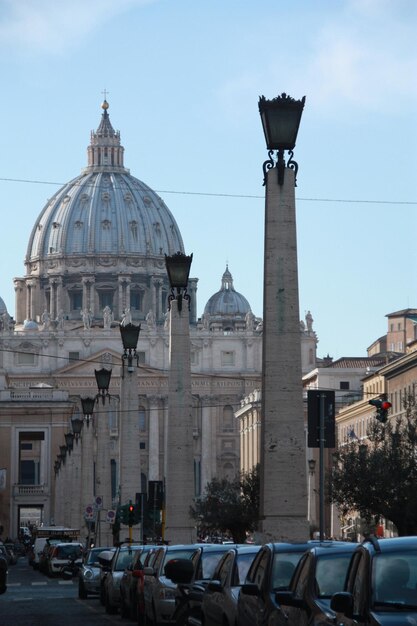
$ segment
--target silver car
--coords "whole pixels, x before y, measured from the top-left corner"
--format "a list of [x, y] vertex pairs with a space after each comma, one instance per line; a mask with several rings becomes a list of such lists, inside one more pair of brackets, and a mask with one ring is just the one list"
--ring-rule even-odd
[[165, 565], [172, 559], [190, 559], [197, 550], [197, 546], [192, 544], [185, 545], [161, 546], [155, 552], [155, 556], [150, 567], [144, 567], [144, 592], [145, 620], [157, 625], [171, 623], [175, 608], [176, 588], [176, 584], [171, 580], [165, 576]]
[[124, 544], [117, 548], [111, 563], [111, 567], [104, 580], [104, 587], [105, 609], [107, 614], [113, 614], [118, 611], [120, 604], [120, 584], [124, 572], [131, 564], [136, 551], [142, 550], [143, 546], [141, 545], [136, 545]]
[[99, 595], [100, 589], [100, 575], [101, 571], [98, 557], [101, 552], [111, 550], [111, 548], [105, 547], [94, 547], [87, 552], [83, 560], [83, 563], [79, 575], [79, 583], [78, 594], [80, 599], [86, 599], [89, 594]]

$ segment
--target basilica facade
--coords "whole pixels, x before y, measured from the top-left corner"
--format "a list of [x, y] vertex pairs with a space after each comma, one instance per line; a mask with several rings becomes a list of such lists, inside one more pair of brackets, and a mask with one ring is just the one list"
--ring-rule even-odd
[[[124, 152], [119, 133], [113, 129], [105, 100], [99, 125], [91, 134], [86, 166], [79, 175], [61, 188], [47, 203], [35, 221], [27, 247], [24, 276], [15, 278], [15, 311], [12, 316], [0, 298], [0, 468], [2, 475], [0, 490], [0, 524], [7, 535], [16, 536], [20, 524], [56, 524], [83, 528], [92, 515], [101, 510], [101, 543], [111, 541], [111, 513], [122, 502], [121, 468], [127, 455], [135, 457], [135, 493], [148, 493], [150, 480], [163, 483], [170, 469], [167, 465], [168, 430], [169, 322], [167, 303], [170, 290], [164, 256], [186, 251], [174, 216], [160, 197], [124, 167]], [[243, 399], [260, 387], [262, 352], [262, 319], [254, 317], [248, 300], [235, 289], [232, 273], [227, 266], [219, 281], [219, 290], [207, 301], [199, 317], [197, 302], [197, 278], [188, 279], [191, 379], [193, 410], [194, 485], [196, 498], [213, 477], [233, 477], [240, 469], [239, 421], [234, 416]], [[137, 349], [138, 365], [129, 375], [135, 378], [135, 394], [126, 401], [123, 383], [123, 349], [119, 328], [120, 322], [141, 325]], [[315, 366], [317, 337], [308, 321], [299, 325], [304, 373]], [[112, 370], [108, 392], [99, 398], [95, 373], [98, 369]], [[97, 399], [92, 415], [86, 416], [81, 403], [83, 398]], [[65, 438], [73, 429], [74, 419], [83, 422], [82, 434]], [[122, 424], [126, 436], [120, 438]]]

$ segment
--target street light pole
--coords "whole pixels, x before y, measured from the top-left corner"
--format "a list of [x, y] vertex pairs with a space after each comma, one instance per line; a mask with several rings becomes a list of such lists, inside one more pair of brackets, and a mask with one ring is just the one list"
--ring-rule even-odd
[[[190, 298], [187, 293], [187, 286], [192, 257], [179, 252], [173, 255], [165, 257], [167, 270], [172, 293], [169, 297], [170, 319], [170, 357], [168, 411], [165, 478], [165, 506], [164, 517], [165, 521], [164, 540], [174, 543], [194, 543], [196, 534], [194, 524], [189, 514], [189, 510], [194, 500], [193, 414], [192, 409], [189, 318], [189, 308]], [[184, 301], [189, 305], [184, 307]]]
[[[301, 375], [301, 353], [299, 323], [298, 278], [295, 205], [295, 190], [297, 166], [292, 157], [305, 100], [296, 101], [285, 94], [268, 101], [262, 96], [258, 104], [270, 158], [264, 163], [264, 183], [266, 187], [265, 222], [262, 393], [261, 442], [261, 519], [260, 538], [263, 542], [304, 540], [308, 539], [306, 455]], [[291, 153], [287, 165], [284, 159], [286, 149]], [[279, 152], [274, 160], [274, 151]]]

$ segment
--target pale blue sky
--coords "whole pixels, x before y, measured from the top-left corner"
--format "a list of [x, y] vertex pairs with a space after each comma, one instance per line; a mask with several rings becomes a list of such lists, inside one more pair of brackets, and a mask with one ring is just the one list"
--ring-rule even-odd
[[[46, 201], [61, 184], [78, 175], [85, 164], [90, 131], [99, 125], [103, 89], [107, 89], [111, 124], [121, 132], [126, 164], [132, 174], [158, 191], [172, 211], [180, 227], [187, 252], [195, 253], [191, 275], [199, 277], [198, 312], [200, 316], [209, 297], [218, 290], [227, 261], [237, 290], [247, 297], [256, 316], [262, 316], [264, 189], [262, 185], [262, 163], [267, 157], [258, 110], [259, 94], [271, 98], [285, 92], [298, 99], [307, 96], [294, 157], [298, 161], [297, 214], [300, 298], [300, 318], [310, 308], [319, 340], [318, 355], [363, 356], [372, 341], [386, 332], [386, 313], [417, 305], [417, 181], [417, 2], [413, 0], [163, 0], [0, 0], [0, 56], [2, 137], [0, 155], [0, 294], [14, 315], [13, 277], [24, 276], [24, 259], [29, 233]], [[6, 178], [38, 182], [12, 182]]]

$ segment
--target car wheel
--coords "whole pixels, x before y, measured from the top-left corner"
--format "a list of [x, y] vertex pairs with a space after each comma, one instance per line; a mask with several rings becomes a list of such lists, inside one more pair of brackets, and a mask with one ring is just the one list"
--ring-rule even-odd
[[83, 583], [81, 579], [79, 579], [78, 594], [79, 598], [82, 599], [86, 599], [88, 596], [87, 592]]

